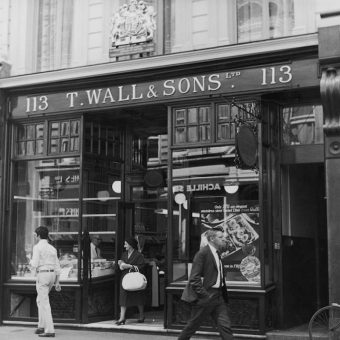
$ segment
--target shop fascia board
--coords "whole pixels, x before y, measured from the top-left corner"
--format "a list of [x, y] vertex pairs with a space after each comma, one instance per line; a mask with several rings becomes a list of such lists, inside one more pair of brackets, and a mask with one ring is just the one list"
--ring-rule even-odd
[[178, 53], [139, 59], [137, 64], [136, 60], [107, 63], [67, 69], [12, 77], [0, 79], [0, 89], [7, 89], [51, 83], [55, 84], [61, 82], [93, 78], [103, 76], [111, 76], [134, 72], [150, 71], [165, 68], [170, 68], [198, 64], [202, 62], [215, 62], [223, 60], [253, 56], [266, 53], [271, 53], [301, 48], [314, 47], [318, 45], [318, 37], [317, 33], [304, 35], [242, 44]]

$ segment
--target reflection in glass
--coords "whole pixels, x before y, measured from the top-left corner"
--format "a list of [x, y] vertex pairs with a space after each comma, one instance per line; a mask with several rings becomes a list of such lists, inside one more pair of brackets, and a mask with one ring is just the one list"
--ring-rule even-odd
[[44, 136], [44, 125], [42, 124], [37, 124], [36, 127], [36, 138], [43, 138]]
[[199, 138], [198, 137], [198, 128], [197, 126], [191, 127], [193, 126], [189, 126], [188, 129], [188, 142], [197, 142]]
[[50, 142], [50, 153], [58, 153], [59, 151], [59, 139], [51, 139]]
[[58, 137], [59, 135], [59, 123], [52, 123], [51, 126], [50, 136], [54, 137]]
[[17, 139], [20, 140], [26, 139], [26, 126], [22, 125], [19, 125], [17, 128]]
[[[184, 149], [173, 150], [173, 186], [172, 190], [174, 194], [172, 224], [173, 254], [173, 281], [187, 280], [190, 272], [190, 266], [194, 256], [201, 247], [207, 244], [205, 233], [209, 228], [221, 227], [224, 231], [226, 243], [223, 255], [223, 265], [226, 270], [229, 284], [238, 285], [257, 286], [261, 284], [260, 269], [260, 236], [259, 213], [258, 174], [251, 170], [243, 170], [235, 167], [235, 145]], [[232, 191], [226, 191], [224, 186], [237, 182], [237, 190]]]
[[210, 107], [200, 107], [199, 110], [199, 119], [200, 123], [206, 123], [210, 122], [211, 116], [210, 111]]
[[199, 132], [201, 137], [201, 140], [204, 141], [209, 141], [211, 139], [210, 130], [210, 125], [204, 125], [200, 126]]
[[70, 132], [70, 124], [67, 120], [67, 122], [62, 122], [61, 125], [61, 136], [69, 136]]
[[198, 122], [198, 112], [197, 108], [189, 108], [188, 111], [188, 124], [193, 124], [193, 123], [197, 124]]
[[[88, 259], [91, 265], [91, 277], [98, 277], [112, 275], [115, 271], [115, 261], [116, 236], [118, 225], [118, 203], [121, 198], [121, 193], [115, 191], [112, 183], [116, 182], [120, 182], [120, 173], [118, 169], [115, 173], [114, 167], [111, 167], [112, 163], [104, 159], [97, 158], [94, 163], [93, 159], [85, 159], [85, 163], [89, 165], [83, 171], [83, 195], [82, 222], [83, 230], [89, 232], [91, 241], [90, 248], [91, 258]], [[94, 238], [101, 240], [99, 245], [94, 242]], [[94, 252], [94, 246], [99, 248], [100, 252]]]
[[39, 154], [43, 154], [44, 150], [44, 140], [37, 140], [36, 143], [36, 153]]
[[186, 111], [184, 110], [176, 110], [176, 120], [175, 125], [182, 125], [186, 124], [186, 114], [185, 116]]
[[306, 105], [304, 106], [287, 107], [283, 109], [282, 116], [283, 117], [282, 134], [283, 141], [285, 145], [317, 144], [323, 144], [323, 110], [321, 105]]
[[62, 280], [76, 280], [78, 273], [78, 252], [79, 208], [79, 183], [80, 179], [78, 158], [62, 158], [56, 159], [29, 161], [19, 161], [14, 164], [13, 199], [11, 237], [11, 272], [12, 278], [19, 279], [23, 277], [34, 279], [28, 265], [34, 243], [34, 230], [41, 225], [48, 227], [52, 244], [56, 247], [60, 259], [64, 267]]
[[78, 120], [75, 120], [71, 121], [71, 134], [72, 136], [77, 135], [79, 135], [80, 121]]
[[175, 141], [176, 145], [178, 143], [182, 143], [186, 142], [186, 135], [185, 133], [186, 131], [184, 127], [179, 127], [181, 128], [175, 128]]
[[27, 144], [27, 155], [34, 155], [35, 152], [34, 145], [35, 144], [34, 141], [28, 141]]

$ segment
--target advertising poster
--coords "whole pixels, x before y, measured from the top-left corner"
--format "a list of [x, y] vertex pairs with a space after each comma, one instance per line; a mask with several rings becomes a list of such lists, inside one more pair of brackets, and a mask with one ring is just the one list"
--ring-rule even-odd
[[227, 281], [240, 282], [238, 283], [260, 284], [260, 278], [259, 241], [259, 209], [258, 202], [251, 201], [227, 203], [225, 198], [221, 197], [221, 202], [211, 201], [202, 203], [200, 209], [201, 231], [201, 246], [205, 245], [207, 241], [205, 235], [207, 230], [213, 228], [223, 228], [226, 241], [226, 246], [221, 256], [225, 271]]

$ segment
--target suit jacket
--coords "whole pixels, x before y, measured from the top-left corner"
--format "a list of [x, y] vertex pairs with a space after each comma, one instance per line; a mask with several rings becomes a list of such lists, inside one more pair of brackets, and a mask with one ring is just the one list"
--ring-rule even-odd
[[[181, 299], [187, 302], [192, 303], [192, 302], [203, 303], [208, 302], [211, 296], [208, 291], [216, 282], [218, 274], [218, 270], [216, 262], [214, 256], [211, 251], [209, 246], [207, 245], [197, 252], [194, 258], [191, 272], [190, 277], [186, 286], [183, 292]], [[227, 289], [224, 283], [221, 288], [224, 300], [228, 303], [228, 298]]]

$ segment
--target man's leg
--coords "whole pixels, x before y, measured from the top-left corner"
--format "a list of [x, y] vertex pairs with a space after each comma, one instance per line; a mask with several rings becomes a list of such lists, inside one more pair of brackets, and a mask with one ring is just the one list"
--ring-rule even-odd
[[38, 328], [40, 329], [44, 329], [45, 327], [43, 315], [43, 313], [41, 309], [41, 305], [39, 297], [39, 283], [37, 279], [36, 283], [36, 287], [37, 295], [36, 301], [38, 310]]
[[38, 291], [38, 295], [37, 300], [39, 300], [40, 310], [43, 324], [44, 324], [45, 333], [55, 333], [54, 328], [51, 310], [49, 299], [49, 293], [53, 284], [52, 273], [43, 273], [38, 275], [39, 283], [37, 286]]
[[230, 340], [234, 339], [233, 334], [231, 328], [231, 323], [228, 312], [227, 306], [221, 295], [218, 300], [218, 304], [215, 307], [214, 311], [212, 312], [212, 316], [214, 320], [215, 321], [219, 332], [221, 336], [222, 340]]
[[202, 322], [207, 316], [210, 312], [211, 310], [212, 309], [208, 306], [193, 305], [192, 308], [191, 313], [191, 317], [179, 336], [178, 340], [186, 340], [190, 339], [190, 337], [194, 335], [194, 334], [202, 323]]

